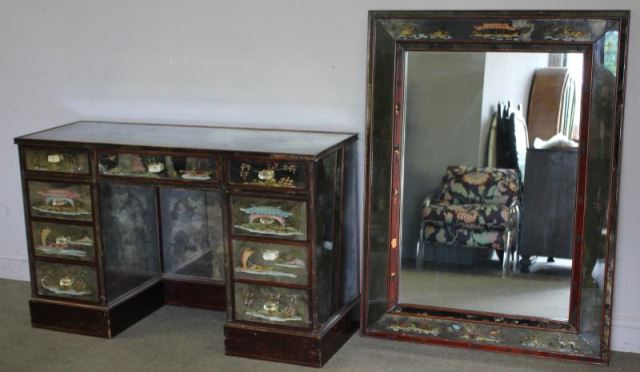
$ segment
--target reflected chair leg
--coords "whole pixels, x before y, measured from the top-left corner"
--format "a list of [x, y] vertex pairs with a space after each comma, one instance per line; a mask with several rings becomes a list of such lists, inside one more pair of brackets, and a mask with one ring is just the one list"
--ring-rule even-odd
[[417, 243], [416, 254], [416, 270], [421, 270], [423, 269], [424, 249], [424, 245], [423, 243], [420, 239]]
[[513, 264], [512, 268], [513, 272], [517, 272], [517, 268], [519, 261], [519, 240], [520, 218], [520, 209], [518, 205], [515, 205], [514, 210], [515, 208], [515, 213], [514, 236], [514, 240], [513, 247], [514, 255]]
[[420, 225], [420, 229], [419, 238], [416, 247], [416, 270], [423, 270], [424, 248], [423, 238], [424, 236], [424, 225], [422, 222]]
[[516, 229], [513, 246], [513, 252], [514, 250], [513, 259], [512, 270], [514, 273], [517, 272], [517, 268], [519, 260], [519, 251], [518, 236], [517, 229]]
[[502, 276], [504, 279], [507, 275], [507, 270], [509, 266], [509, 262], [511, 253], [510, 244], [511, 236], [511, 232], [512, 231], [508, 230], [505, 244], [503, 253], [502, 272]]

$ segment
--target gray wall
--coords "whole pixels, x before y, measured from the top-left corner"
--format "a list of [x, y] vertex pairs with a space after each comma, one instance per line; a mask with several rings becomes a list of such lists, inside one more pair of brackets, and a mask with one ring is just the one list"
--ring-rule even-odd
[[[28, 280], [27, 251], [16, 148], [12, 143], [13, 137], [59, 124], [82, 119], [153, 121], [193, 124], [221, 122], [237, 125], [354, 131], [364, 135], [365, 122], [367, 43], [367, 11], [371, 9], [504, 9], [503, 0], [454, 0], [446, 2], [430, 0], [332, 0], [309, 2], [290, 0], [237, 0], [232, 2], [197, 0], [126, 0], [0, 0], [0, 170], [0, 237], [0, 276]], [[640, 185], [640, 146], [640, 126], [633, 122], [640, 114], [640, 16], [640, 3], [636, 0], [524, 0], [507, 4], [510, 9], [631, 9], [631, 44], [628, 67], [623, 151], [612, 337], [613, 349], [640, 352], [640, 296], [627, 294], [637, 292], [640, 233], [635, 216], [640, 208], [640, 195], [635, 191]], [[362, 186], [363, 140], [359, 142], [360, 182]]]
[[406, 258], [414, 258], [419, 229], [421, 210], [421, 203], [425, 196], [438, 190], [447, 165], [478, 165], [478, 140], [481, 128], [482, 97], [485, 66], [485, 53], [471, 52], [407, 52], [405, 106], [405, 133], [402, 201], [402, 234], [401, 238], [402, 256]]

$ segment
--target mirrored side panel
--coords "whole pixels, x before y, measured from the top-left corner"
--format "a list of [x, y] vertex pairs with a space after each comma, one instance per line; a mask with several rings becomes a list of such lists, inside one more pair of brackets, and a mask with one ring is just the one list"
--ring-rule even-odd
[[65, 173], [86, 174], [90, 174], [89, 161], [89, 157], [86, 150], [79, 150], [55, 148], [26, 147], [24, 150], [25, 166], [27, 171], [54, 172]]
[[135, 177], [165, 179], [189, 181], [213, 181], [217, 180], [217, 165], [215, 159], [208, 157], [201, 157], [170, 155], [104, 152], [98, 154], [98, 162], [99, 174], [107, 176], [112, 176]]
[[341, 175], [338, 171], [339, 164], [338, 157], [342, 152], [335, 152], [317, 161], [314, 168], [315, 172], [314, 180], [315, 184], [315, 218], [316, 224], [315, 249], [314, 253], [317, 265], [318, 317], [319, 322], [324, 322], [331, 316], [334, 297], [338, 289], [335, 275], [337, 262], [336, 251], [342, 247], [335, 241], [336, 233], [336, 204], [341, 200], [335, 191], [340, 190]]
[[308, 267], [307, 247], [303, 246], [296, 246], [277, 244], [269, 244], [260, 242], [246, 241], [237, 239], [233, 241], [233, 260], [232, 264], [234, 272], [233, 274], [235, 279], [243, 279], [296, 284], [307, 285], [309, 276]]
[[386, 310], [386, 300], [389, 294], [388, 273], [390, 256], [389, 243], [390, 239], [389, 222], [390, 199], [392, 166], [390, 159], [393, 149], [393, 110], [394, 90], [395, 40], [386, 30], [383, 24], [377, 21], [370, 32], [376, 32], [376, 47], [389, 52], [375, 53], [371, 57], [375, 66], [368, 84], [376, 90], [368, 92], [374, 101], [367, 111], [370, 118], [367, 148], [367, 164], [365, 168], [366, 179], [364, 186], [365, 196], [365, 230], [364, 241], [366, 262], [363, 276], [365, 281], [363, 306], [366, 306], [363, 328], [367, 329], [374, 326]]
[[356, 141], [351, 144], [345, 149], [344, 192], [343, 200], [342, 239], [343, 249], [341, 262], [342, 280], [342, 292], [341, 305], [345, 305], [356, 296], [360, 293], [359, 282], [359, 275], [360, 269], [359, 252], [360, 248], [359, 243], [360, 226], [358, 213], [357, 168], [357, 150]]
[[616, 77], [619, 73], [619, 30], [612, 29], [604, 34], [594, 45], [593, 72], [591, 107], [591, 116], [588, 141], [587, 165], [588, 169], [587, 176], [584, 224], [584, 254], [582, 266], [580, 330], [584, 338], [594, 349], [599, 350], [608, 345], [611, 322], [611, 317], [606, 318], [602, 316], [603, 309], [610, 309], [613, 282], [611, 234], [615, 234], [615, 231], [610, 231], [610, 207], [609, 202], [616, 190], [611, 187], [612, 158], [615, 150], [615, 123], [611, 118], [616, 116], [615, 106], [616, 102]]
[[234, 235], [257, 236], [261, 236], [303, 241], [307, 240], [307, 209], [306, 202], [302, 201], [283, 200], [240, 196], [233, 196], [230, 198], [232, 222], [233, 226], [232, 230]]
[[224, 280], [224, 253], [221, 197], [219, 191], [190, 190], [186, 189], [162, 188], [160, 192], [164, 273], [173, 275], [211, 279], [220, 281]]
[[273, 287], [240, 283], [234, 283], [234, 289], [235, 319], [239, 320], [280, 325], [286, 326], [309, 327], [310, 323], [308, 304], [308, 294], [307, 290]]
[[94, 261], [95, 252], [95, 240], [93, 228], [89, 226], [80, 226], [68, 224], [43, 222], [38, 222], [34, 221], [31, 226], [33, 246], [34, 252], [36, 256], [45, 257], [53, 257], [85, 261]]
[[38, 295], [85, 301], [98, 302], [99, 296], [95, 267], [64, 264], [35, 260], [35, 274], [37, 290]]
[[121, 184], [112, 184], [104, 182], [100, 184], [100, 192], [103, 248], [104, 252], [105, 279], [108, 302], [112, 302], [128, 292], [150, 281], [160, 277], [160, 256], [157, 227], [158, 221], [155, 192], [153, 188]]
[[31, 216], [86, 221], [92, 221], [92, 215], [91, 189], [89, 185], [38, 181], [28, 181], [28, 189], [30, 209]]

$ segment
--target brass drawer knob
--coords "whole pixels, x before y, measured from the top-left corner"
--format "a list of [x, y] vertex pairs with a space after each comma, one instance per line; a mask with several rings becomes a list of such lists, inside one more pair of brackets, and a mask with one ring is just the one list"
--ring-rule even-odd
[[49, 163], [53, 163], [55, 164], [60, 163], [63, 159], [64, 158], [62, 154], [51, 154], [47, 155], [47, 160]]

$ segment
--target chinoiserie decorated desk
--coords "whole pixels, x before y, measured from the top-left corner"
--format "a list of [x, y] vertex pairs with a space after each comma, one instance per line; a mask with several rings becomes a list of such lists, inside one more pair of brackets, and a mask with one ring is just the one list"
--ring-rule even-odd
[[15, 139], [19, 146], [32, 284], [31, 314], [32, 326], [110, 338], [166, 303], [228, 311], [228, 321], [224, 329], [227, 354], [320, 366], [358, 329], [354, 316], [359, 306], [356, 141], [355, 134], [143, 124], [76, 122]]

